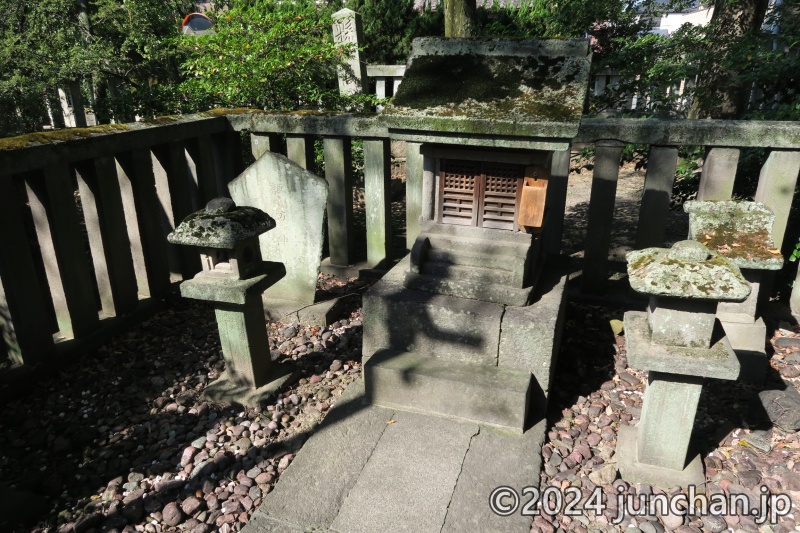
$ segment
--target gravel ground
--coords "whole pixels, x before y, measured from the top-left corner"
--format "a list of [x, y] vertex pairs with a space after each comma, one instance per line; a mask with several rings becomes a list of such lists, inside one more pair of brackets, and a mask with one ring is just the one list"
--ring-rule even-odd
[[[360, 376], [361, 324], [360, 308], [328, 328], [304, 328], [293, 324], [269, 323], [272, 354], [277, 361], [295, 360], [303, 368], [303, 378], [262, 409], [239, 410], [210, 404], [199, 398], [205, 386], [224, 370], [212, 310], [203, 304], [185, 303], [165, 311], [110, 343], [25, 397], [6, 406], [0, 417], [0, 478], [46, 498], [49, 513], [37, 525], [13, 529], [19, 531], [192, 531], [238, 531], [348, 384]], [[621, 525], [610, 524], [618, 511], [612, 504], [618, 488], [633, 494], [659, 493], [658, 489], [619, 481], [613, 452], [619, 425], [637, 423], [647, 374], [625, 366], [624, 336], [613, 336], [608, 320], [621, 317], [621, 311], [570, 304], [551, 406], [540, 489], [578, 487], [588, 495], [599, 484], [612, 506], [600, 517], [588, 511], [582, 516], [536, 516], [532, 531], [684, 531], [793, 531], [796, 515], [782, 518], [778, 525], [758, 530], [752, 517], [740, 517], [628, 516]], [[800, 506], [800, 437], [779, 428], [761, 429], [748, 413], [748, 406], [761, 387], [708, 379], [701, 401], [696, 423], [705, 452], [707, 490], [756, 495], [760, 484], [789, 495]], [[766, 389], [784, 378], [797, 388], [800, 364], [800, 331], [783, 323], [772, 342], [777, 345]], [[328, 291], [340, 292], [364, 289], [328, 278]]]
[[535, 518], [533, 531], [551, 532], [626, 531], [630, 533], [672, 531], [689, 533], [703, 531], [782, 532], [795, 531], [800, 517], [800, 436], [796, 430], [774, 427], [760, 415], [758, 391], [780, 388], [785, 382], [796, 391], [800, 386], [800, 328], [784, 324], [771, 324], [778, 327], [772, 342], [776, 346], [770, 362], [771, 369], [763, 386], [709, 379], [704, 386], [695, 423], [695, 438], [703, 453], [707, 482], [699, 490], [711, 494], [722, 491], [728, 494], [744, 494], [752, 501], [758, 502], [761, 486], [789, 495], [795, 507], [794, 513], [780, 519], [777, 525], [757, 527], [753, 516], [707, 517], [676, 515], [625, 516], [621, 524], [612, 524], [618, 513], [616, 496], [621, 492], [632, 496], [658, 494], [661, 490], [642, 484], [631, 485], [619, 479], [614, 453], [619, 425], [634, 425], [639, 419], [647, 372], [627, 368], [624, 336], [614, 336], [609, 321], [622, 318], [622, 311], [582, 305], [571, 305], [551, 400], [547, 438], [543, 448], [544, 466], [541, 476], [541, 491], [552, 485], [566, 491], [567, 487], [578, 487], [585, 502], [597, 485], [602, 488], [608, 507], [599, 517], [591, 509], [577, 517], [543, 514]]
[[[0, 530], [84, 532], [238, 531], [270, 490], [303, 443], [350, 382], [361, 375], [361, 312], [356, 306], [348, 317], [325, 328], [306, 328], [293, 324], [268, 324], [272, 358], [280, 363], [292, 359], [302, 368], [302, 379], [260, 409], [238, 409], [214, 405], [201, 399], [202, 390], [224, 370], [212, 308], [201, 303], [187, 301], [163, 312], [112, 341], [55, 377], [37, 385], [37, 391], [6, 405], [0, 415], [0, 479], [19, 490], [40, 494], [48, 511], [44, 519], [34, 526], [16, 527], [3, 521], [25, 520], [32, 509], [21, 509], [17, 516], [0, 516]], [[332, 295], [364, 290], [364, 283], [322, 275], [320, 291]]]
[[[361, 376], [361, 309], [355, 300], [349, 317], [326, 328], [304, 328], [294, 324], [268, 323], [273, 358], [279, 362], [291, 359], [301, 366], [303, 378], [261, 409], [236, 410], [202, 401], [202, 390], [224, 370], [212, 308], [197, 302], [180, 303], [115, 339], [50, 380], [43, 381], [28, 395], [6, 405], [0, 414], [0, 480], [20, 490], [39, 494], [46, 515], [36, 523], [15, 527], [2, 522], [27, 519], [30, 509], [20, 509], [17, 516], [0, 516], [1, 531], [151, 532], [182, 531], [239, 531], [348, 384]], [[583, 516], [541, 515], [535, 518], [532, 531], [556, 532], [621, 531], [732, 531], [781, 533], [795, 530], [800, 514], [789, 514], [773, 526], [757, 528], [753, 517], [625, 516], [621, 525], [610, 524], [618, 511], [613, 505], [618, 491], [639, 495], [660, 492], [651, 487], [619, 481], [614, 454], [618, 426], [637, 423], [647, 374], [626, 366], [624, 336], [614, 336], [608, 321], [622, 318], [622, 310], [570, 304], [551, 402], [540, 489], [578, 487], [587, 497], [597, 485], [604, 491], [610, 509], [598, 516], [588, 510]], [[771, 371], [764, 386], [706, 380], [696, 421], [707, 474], [706, 490], [757, 496], [760, 486], [790, 495], [796, 508], [800, 505], [800, 439], [798, 432], [764, 423], [753, 406], [759, 391], [788, 383], [795, 391], [800, 385], [800, 327], [771, 322]], [[635, 230], [625, 219], [638, 213], [637, 200], [644, 174], [634, 169], [622, 169], [611, 257], [621, 258]], [[571, 176], [565, 232], [565, 251], [579, 259], [584, 236], [591, 173]], [[363, 291], [364, 283], [321, 276], [320, 291], [328, 296]], [[669, 227], [676, 239], [685, 234], [685, 214], [674, 210]], [[403, 211], [393, 205], [393, 215], [402, 223]]]

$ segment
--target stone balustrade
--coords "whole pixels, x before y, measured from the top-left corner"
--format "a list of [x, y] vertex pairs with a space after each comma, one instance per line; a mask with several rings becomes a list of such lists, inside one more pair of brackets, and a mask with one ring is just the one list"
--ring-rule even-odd
[[[330, 264], [337, 266], [353, 265], [353, 187], [349, 156], [352, 139], [364, 140], [367, 264], [378, 265], [390, 258], [390, 140], [407, 140], [407, 243], [414, 243], [423, 207], [423, 159], [420, 154], [421, 137], [405, 138], [403, 130], [390, 131], [376, 114], [345, 114], [306, 112], [264, 112], [248, 110], [216, 111], [203, 114], [158, 119], [153, 122], [58, 131], [0, 140], [0, 322], [7, 352], [15, 363], [26, 366], [58, 359], [57, 355], [97, 343], [130, 324], [142, 320], [157, 303], [174, 294], [177, 282], [191, 278], [200, 268], [198, 254], [167, 246], [166, 236], [186, 216], [216, 196], [228, 195], [227, 184], [244, 169], [240, 132], [250, 132], [253, 156], [279, 150], [304, 168], [314, 168], [314, 139], [323, 139], [326, 178], [329, 183], [328, 220]], [[636, 238], [635, 249], [662, 245], [680, 145], [704, 145], [708, 150], [698, 193], [701, 200], [730, 200], [740, 148], [761, 147], [770, 151], [761, 172], [756, 198], [775, 214], [772, 236], [776, 247], [782, 244], [800, 166], [800, 124], [791, 122], [631, 119], [584, 119], [574, 142], [595, 144], [596, 156], [588, 217], [582, 291], [601, 294], [606, 289], [609, 247], [621, 153], [625, 142], [651, 145]], [[547, 202], [550, 212], [543, 245], [553, 254], [560, 250], [569, 166], [568, 157], [556, 157], [552, 163]], [[800, 311], [800, 283], [796, 286], [791, 303]], [[482, 143], [492, 147], [492, 135], [483, 135]]]

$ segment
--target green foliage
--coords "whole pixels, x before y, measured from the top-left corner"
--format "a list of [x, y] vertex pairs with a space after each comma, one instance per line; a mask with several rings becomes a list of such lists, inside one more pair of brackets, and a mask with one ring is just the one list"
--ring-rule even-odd
[[0, 0], [0, 74], [0, 134], [9, 135], [36, 130], [46, 112], [44, 106], [45, 94], [54, 88], [51, 82], [55, 79], [62, 80], [67, 77], [75, 55], [80, 47], [80, 37], [75, 24], [64, 24], [64, 19], [75, 18], [75, 2], [70, 0], [53, 0], [46, 2], [20, 2], [16, 0]]
[[348, 0], [344, 6], [362, 15], [365, 40], [363, 55], [368, 64], [394, 64], [404, 62], [410, 50], [411, 41], [414, 36], [413, 22], [417, 16], [414, 6], [414, 0]]
[[[755, 28], [737, 33], [730, 30], [731, 20], [743, 17], [750, 3], [730, 0], [717, 2], [719, 12], [706, 27], [685, 25], [668, 36], [631, 33], [625, 36], [615, 36], [610, 39], [610, 47], [596, 57], [596, 71], [607, 69], [620, 75], [621, 84], [608, 88], [603, 96], [592, 100], [592, 111], [599, 112], [609, 108], [617, 108], [634, 94], [648, 103], [646, 113], [699, 117], [795, 120], [800, 118], [800, 78], [796, 74], [800, 68], [800, 56], [795, 52], [800, 39], [800, 22], [795, 14], [800, 6], [800, 0], [788, 0], [770, 8], [765, 17], [766, 30], [755, 20]], [[698, 85], [687, 84], [681, 97], [676, 90], [684, 80], [699, 80]], [[775, 35], [772, 29], [780, 29]]]
[[317, 7], [312, 0], [285, 0], [279, 3], [269, 0], [236, 1], [231, 8], [214, 15], [216, 34], [199, 37], [182, 37], [179, 48], [187, 55], [181, 67], [187, 78], [179, 87], [185, 96], [183, 108], [236, 107], [289, 110], [317, 108], [336, 109], [347, 103], [338, 93], [336, 67], [341, 63], [346, 49], [338, 47], [333, 43], [331, 9]]

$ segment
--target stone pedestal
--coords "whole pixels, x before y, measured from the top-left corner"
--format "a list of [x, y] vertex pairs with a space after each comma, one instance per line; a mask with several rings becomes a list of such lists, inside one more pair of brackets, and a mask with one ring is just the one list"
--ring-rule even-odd
[[224, 279], [199, 276], [181, 284], [181, 295], [188, 298], [211, 301], [214, 306], [226, 368], [222, 376], [206, 388], [204, 396], [215, 401], [253, 406], [272, 395], [288, 381], [294, 378], [296, 373], [290, 366], [274, 364], [271, 360], [268, 339], [260, 293], [284, 276], [285, 270], [281, 263], [264, 263], [260, 274], [246, 280]]
[[742, 302], [720, 302], [717, 308], [717, 315], [728, 338], [741, 364], [741, 379], [754, 383], [761, 383], [765, 378], [768, 366], [768, 359], [765, 348], [766, 340], [766, 326], [762, 318], [757, 315], [757, 307], [761, 277], [761, 271], [753, 269], [742, 269], [742, 273], [751, 285], [752, 290], [750, 296]]

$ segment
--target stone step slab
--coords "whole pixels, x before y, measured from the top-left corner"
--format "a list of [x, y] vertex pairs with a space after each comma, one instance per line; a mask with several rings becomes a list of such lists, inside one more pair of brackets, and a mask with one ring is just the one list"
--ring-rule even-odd
[[376, 406], [447, 416], [502, 428], [517, 433], [523, 433], [527, 419], [532, 377], [530, 373], [498, 367], [461, 364], [415, 353], [392, 350], [380, 350], [364, 366], [367, 399]]
[[531, 300], [532, 288], [516, 288], [505, 285], [478, 280], [468, 280], [444, 278], [410, 272], [405, 275], [404, 285], [411, 289], [432, 293], [513, 306], [524, 306]]
[[[491, 491], [498, 487], [505, 486], [513, 489], [520, 495], [525, 487], [538, 487], [541, 468], [541, 451], [547, 423], [544, 419], [521, 435], [513, 435], [482, 426], [479, 434], [473, 437], [463, 463], [462, 471], [451, 500], [443, 528], [442, 533], [483, 532], [504, 533], [531, 531], [532, 516], [525, 516], [518, 510], [509, 516], [500, 516], [491, 511], [488, 501]], [[530, 495], [521, 497], [521, 505], [530, 499]]]
[[[287, 523], [318, 528], [330, 527], [349, 491], [355, 483], [361, 470], [367, 462], [387, 426], [386, 421], [391, 418], [393, 412], [371, 408], [363, 400], [363, 380], [349, 386], [313, 436], [304, 444], [302, 451], [282, 474], [279, 482], [251, 521], [251, 531], [295, 531], [289, 528], [282, 529]], [[263, 527], [254, 527], [261, 522]]]
[[433, 354], [437, 357], [458, 362], [496, 366], [502, 317], [504, 312], [503, 305], [407, 289], [403, 285], [393, 282], [398, 274], [402, 274], [403, 262], [401, 262], [381, 281], [372, 286], [363, 296], [364, 334], [362, 353], [365, 361], [378, 350], [389, 347], [405, 351]]
[[430, 260], [422, 264], [421, 275], [443, 278], [465, 282], [499, 285], [513, 286], [515, 280], [512, 272], [498, 268], [490, 268], [475, 266], [464, 266], [459, 264], [435, 262]]
[[480, 432], [477, 425], [410, 413], [396, 413], [392, 423], [387, 425], [383, 435], [331, 526], [331, 530], [343, 533], [391, 533], [398, 532], [439, 533], [446, 516], [449, 503], [461, 472], [463, 462], [473, 436]]
[[526, 247], [530, 246], [531, 239], [534, 238], [531, 234], [521, 233], [516, 233], [509, 231], [499, 231], [495, 229], [449, 224], [438, 223], [430, 221], [422, 224], [421, 232], [430, 236], [440, 236], [456, 238], [459, 242], [463, 242], [463, 239], [479, 239], [488, 242], [501, 242], [511, 244], [518, 244]]

